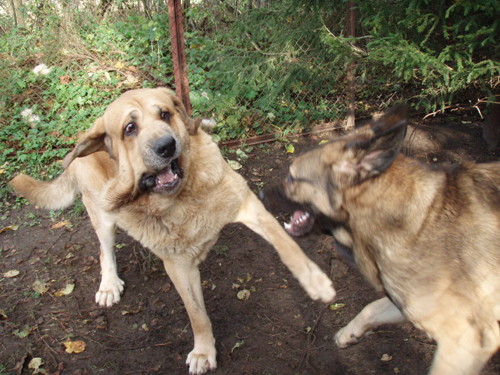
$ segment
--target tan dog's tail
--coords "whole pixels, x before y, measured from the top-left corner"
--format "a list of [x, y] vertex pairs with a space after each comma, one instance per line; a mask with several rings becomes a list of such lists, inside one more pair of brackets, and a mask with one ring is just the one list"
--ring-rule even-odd
[[37, 180], [27, 175], [21, 174], [14, 178], [9, 183], [17, 192], [21, 196], [25, 198], [31, 203], [35, 204], [43, 208], [55, 210], [66, 208], [74, 202], [79, 191], [77, 181], [66, 171], [52, 181], [43, 181]]

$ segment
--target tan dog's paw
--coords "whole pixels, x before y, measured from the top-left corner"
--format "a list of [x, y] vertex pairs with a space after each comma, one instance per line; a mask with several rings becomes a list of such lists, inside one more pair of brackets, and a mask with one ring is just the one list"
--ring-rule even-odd
[[336, 292], [333, 287], [333, 283], [319, 267], [314, 263], [315, 262], [310, 261], [308, 262], [307, 267], [308, 272], [298, 277], [299, 282], [308, 294], [313, 300], [320, 300], [326, 303], [330, 302], [336, 297]]
[[217, 366], [216, 357], [216, 351], [214, 347], [204, 352], [196, 349], [189, 353], [186, 363], [189, 367], [189, 373], [194, 375], [198, 375], [203, 374], [210, 370], [215, 370]]
[[109, 307], [116, 303], [120, 302], [121, 294], [124, 289], [124, 282], [117, 276], [112, 277], [103, 278], [101, 282], [100, 287], [96, 295], [95, 301], [101, 306]]
[[340, 348], [345, 348], [351, 345], [357, 344], [361, 339], [361, 338], [356, 336], [353, 331], [349, 324], [347, 326], [341, 329], [335, 334], [334, 338], [336, 345]]

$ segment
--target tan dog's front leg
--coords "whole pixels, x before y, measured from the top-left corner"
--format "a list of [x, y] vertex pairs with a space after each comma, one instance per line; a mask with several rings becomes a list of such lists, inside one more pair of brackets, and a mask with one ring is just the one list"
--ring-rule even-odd
[[200, 274], [198, 267], [199, 261], [188, 257], [173, 257], [164, 261], [165, 269], [175, 286], [182, 299], [191, 322], [194, 335], [194, 349], [189, 353], [186, 363], [189, 367], [190, 374], [202, 374], [217, 367], [216, 358], [215, 340], [212, 331], [212, 327], [205, 308], [202, 292]]
[[236, 221], [243, 223], [273, 245], [280, 256], [283, 262], [297, 279], [312, 299], [316, 300], [320, 300], [326, 303], [332, 301], [336, 294], [331, 281], [319, 267], [307, 257], [297, 244], [285, 231], [277, 221], [265, 208], [261, 202], [254, 194], [249, 191], [246, 199], [243, 203], [237, 216]]
[[124, 281], [118, 277], [116, 261], [113, 247], [115, 242], [116, 228], [115, 222], [97, 209], [94, 208], [94, 204], [87, 196], [83, 195], [83, 200], [100, 243], [100, 251], [101, 281], [99, 289], [95, 297], [95, 301], [101, 306], [111, 306], [120, 301], [122, 293], [124, 289]]

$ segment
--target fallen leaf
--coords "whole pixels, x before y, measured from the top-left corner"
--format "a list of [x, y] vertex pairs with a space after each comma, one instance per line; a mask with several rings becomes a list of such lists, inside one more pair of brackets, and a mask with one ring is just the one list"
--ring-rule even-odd
[[398, 374], [400, 372], [398, 368], [396, 368], [398, 367], [394, 368], [394, 373]]
[[40, 369], [40, 367], [43, 363], [42, 359], [39, 357], [34, 357], [29, 363], [27, 368], [34, 369], [34, 370], [33, 374], [42, 373], [46, 373], [46, 371], [42, 369]]
[[23, 330], [22, 331], [18, 330], [13, 331], [13, 334], [20, 338], [24, 338], [28, 336], [31, 331], [29, 325], [25, 325]]
[[80, 353], [84, 351], [86, 347], [86, 343], [82, 341], [72, 341], [74, 342], [69, 341], [68, 342], [64, 342], [64, 344], [66, 348], [66, 352], [71, 354], [72, 353]]
[[74, 289], [74, 284], [72, 284], [68, 283], [65, 288], [60, 290], [56, 292], [55, 291], [55, 296], [58, 297], [65, 296], [63, 295], [68, 295], [72, 293]]
[[145, 331], [148, 332], [149, 332], [149, 329], [147, 325], [145, 324], [143, 324], [141, 328]]
[[125, 67], [125, 63], [120, 61], [116, 63], [115, 66], [116, 68], [120, 70], [124, 68]]
[[330, 309], [335, 311], [345, 306], [345, 304], [343, 303], [336, 303], [329, 306]]
[[241, 283], [249, 282], [252, 278], [252, 277], [248, 272], [247, 275], [244, 277], [239, 278], [238, 276], [237, 280]]
[[5, 272], [3, 275], [4, 277], [9, 278], [15, 277], [19, 275], [20, 273], [20, 271], [16, 270], [12, 270]]
[[244, 289], [237, 293], [237, 298], [241, 300], [248, 300], [250, 296], [250, 291], [246, 289]]
[[319, 145], [321, 145], [325, 143], [328, 143], [330, 141], [326, 140], [321, 140], [319, 143]]
[[381, 361], [387, 362], [392, 360], [393, 357], [387, 354], [383, 354], [382, 358], [381, 356]]
[[232, 160], [229, 160], [228, 163], [233, 170], [238, 170], [242, 168], [242, 165], [236, 161]]
[[52, 226], [51, 229], [57, 229], [67, 226], [71, 224], [69, 221], [61, 221], [57, 223]]
[[135, 314], [141, 311], [142, 309], [142, 307], [140, 305], [132, 309], [128, 310], [122, 310], [122, 315], [133, 314]]
[[5, 310], [1, 309], [0, 310], [0, 320], [7, 320], [8, 318], [5, 312]]
[[244, 340], [240, 341], [236, 342], [236, 343], [233, 347], [231, 351], [231, 353], [237, 348], [241, 347], [244, 343]]
[[3, 228], [3, 229], [0, 230], [0, 233], [4, 232], [8, 230], [10, 230], [17, 231], [18, 227], [17, 225], [11, 225], [13, 226], [8, 226]]
[[37, 280], [33, 283], [32, 288], [32, 289], [42, 295], [47, 292], [48, 288], [45, 281]]
[[295, 151], [295, 149], [293, 145], [292, 144], [288, 144], [286, 147], [287, 153], [292, 153], [292, 155]]
[[71, 79], [69, 75], [63, 75], [59, 77], [60, 79], [60, 84], [69, 84]]

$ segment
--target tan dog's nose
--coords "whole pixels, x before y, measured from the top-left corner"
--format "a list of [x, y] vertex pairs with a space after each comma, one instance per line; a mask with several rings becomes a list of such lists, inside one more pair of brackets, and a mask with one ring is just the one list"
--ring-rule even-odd
[[154, 150], [157, 155], [167, 159], [173, 157], [176, 151], [176, 140], [171, 136], [164, 136], [157, 141], [154, 147]]

